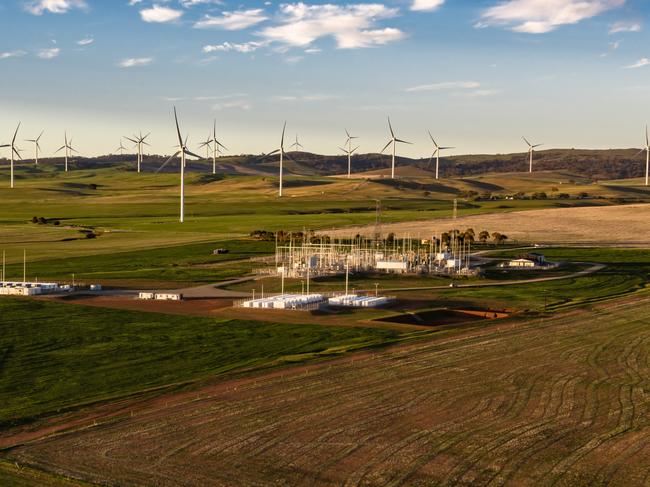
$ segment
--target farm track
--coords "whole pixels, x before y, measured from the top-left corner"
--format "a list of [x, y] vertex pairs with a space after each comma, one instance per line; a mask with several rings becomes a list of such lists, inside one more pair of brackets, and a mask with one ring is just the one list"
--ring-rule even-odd
[[540, 319], [504, 325], [495, 325], [437, 342], [421, 342], [363, 354], [323, 364], [295, 368], [206, 387], [191, 393], [173, 394], [139, 406], [132, 415], [22, 445], [5, 453], [12, 462], [104, 485], [308, 485], [385, 486], [408, 485], [649, 485], [650, 469], [650, 295], [640, 295]]

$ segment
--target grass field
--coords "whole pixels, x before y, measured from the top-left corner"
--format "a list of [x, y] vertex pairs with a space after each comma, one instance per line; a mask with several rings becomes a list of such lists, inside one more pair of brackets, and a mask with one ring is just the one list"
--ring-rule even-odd
[[281, 374], [263, 374], [247, 380], [228, 381], [187, 394], [170, 394], [165, 400], [143, 404], [132, 414], [7, 451], [7, 457], [24, 465], [102, 484], [139, 485], [345, 485], [646, 485], [650, 477], [647, 460], [650, 455], [650, 412], [647, 397], [650, 373], [648, 358], [650, 299], [648, 295], [596, 306], [593, 310], [565, 313], [551, 318], [509, 322], [445, 340], [407, 345], [343, 359], [332, 365], [301, 366]]
[[391, 330], [294, 325], [236, 320], [222, 320], [105, 309], [20, 299], [3, 298], [0, 302], [0, 383], [0, 427], [89, 402], [102, 400], [173, 383], [215, 376], [237, 369], [266, 366], [288, 360], [303, 360], [340, 353], [350, 349], [390, 342], [398, 337], [399, 333]]

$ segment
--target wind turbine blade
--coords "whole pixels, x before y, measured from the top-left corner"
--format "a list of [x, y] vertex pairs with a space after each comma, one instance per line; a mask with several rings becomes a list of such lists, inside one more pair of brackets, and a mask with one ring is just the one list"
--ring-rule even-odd
[[286, 122], [285, 120], [282, 132], [281, 140], [281, 144], [280, 147], [283, 148], [284, 146], [284, 140], [286, 128]]
[[537, 144], [530, 147], [535, 148], [536, 148], [545, 144], [542, 143], [541, 144]]
[[227, 147], [226, 147], [221, 143], [219, 141], [215, 140], [216, 144], [225, 150], [228, 150]]
[[352, 153], [353, 153], [358, 150], [360, 146], [358, 146], [356, 147], [349, 152]]
[[442, 150], [448, 150], [455, 149], [455, 147], [440, 147], [437, 149]]
[[44, 133], [44, 130], [43, 130], [36, 139], [36, 142], [40, 141], [40, 139]]
[[12, 141], [12, 145], [14, 144], [16, 139], [19, 128], [20, 128], [21, 122], [19, 122], [15, 131]]
[[214, 119], [213, 126], [213, 138], [215, 141], [216, 143], [216, 119]]
[[182, 148], [183, 145], [183, 142], [179, 126], [177, 114], [175, 106], [174, 107], [174, 112], [175, 122], [179, 144]]
[[346, 128], [345, 131], [345, 132], [348, 139], [352, 138], [350, 134]]
[[133, 143], [137, 145], [138, 143], [138, 141], [133, 139], [129, 137], [125, 137], [127, 136], [123, 137], [127, 140], [132, 142]]
[[390, 132], [393, 139], [395, 138], [394, 132], [392, 126], [390, 119], [390, 117], [388, 117], [388, 123]]
[[427, 131], [429, 136], [433, 143], [436, 148], [438, 147], [438, 145], [432, 135], [430, 131]]
[[13, 148], [13, 151], [18, 158], [22, 160], [22, 157], [20, 155], [19, 150], [16, 149], [18, 148]]
[[633, 156], [633, 158], [636, 158], [637, 157], [646, 151], [648, 149], [641, 149], [640, 151]]
[[147, 135], [146, 135], [140, 139], [142, 140], [140, 141], [144, 142], [151, 134], [152, 133], [147, 133]]
[[8, 144], [2, 144], [4, 145], [0, 145], [0, 148], [9, 147], [11, 146]]
[[413, 145], [411, 144], [413, 143], [399, 139], [395, 139], [395, 142], [407, 144]]
[[66, 148], [66, 146], [63, 146], [61, 147], [54, 152], [57, 153]]
[[166, 160], [160, 167], [156, 172], [156, 174], [160, 172], [167, 164], [179, 155], [181, 151], [178, 151], [175, 153]]
[[524, 137], [522, 135], [522, 138], [529, 147], [531, 147], [532, 146], [530, 142]]
[[186, 155], [189, 155], [198, 159], [202, 159], [202, 156], [197, 155], [194, 153], [186, 149], [184, 151]]
[[380, 152], [380, 154], [384, 152], [390, 145], [393, 141], [394, 140], [390, 140], [384, 147]]
[[347, 149], [345, 149], [341, 147], [338, 148], [343, 152], [347, 154], [348, 153]]

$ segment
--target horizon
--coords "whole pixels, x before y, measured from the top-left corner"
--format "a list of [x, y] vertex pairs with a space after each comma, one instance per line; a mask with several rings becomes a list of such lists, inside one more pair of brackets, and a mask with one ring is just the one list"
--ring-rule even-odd
[[0, 143], [7, 143], [20, 120], [19, 146], [29, 155], [29, 145], [23, 141], [45, 130], [42, 146], [44, 159], [60, 146], [66, 129], [80, 153], [89, 157], [114, 153], [122, 136], [151, 132], [152, 153], [169, 154], [175, 141], [171, 106], [177, 105], [182, 133], [190, 135], [190, 147], [195, 148], [217, 119], [218, 136], [231, 154], [269, 152], [277, 147], [283, 122], [288, 120], [286, 142], [298, 135], [307, 152], [334, 155], [345, 139], [344, 128], [358, 136], [361, 153], [378, 153], [389, 138], [386, 117], [390, 116], [397, 136], [415, 144], [398, 146], [398, 157], [428, 158], [432, 150], [428, 129], [440, 144], [457, 147], [444, 156], [524, 153], [523, 136], [547, 149], [559, 147], [587, 147], [591, 150], [641, 146], [649, 103], [643, 99], [649, 88], [646, 20], [650, 7], [638, 0], [587, 0], [579, 10], [573, 0], [558, 1], [555, 14], [533, 0], [429, 0], [370, 2], [238, 3], [207, 0], [126, 0], [109, 5], [98, 0], [11, 0], [0, 8], [7, 23], [0, 56], [6, 87], [0, 98], [6, 108], [0, 124]]

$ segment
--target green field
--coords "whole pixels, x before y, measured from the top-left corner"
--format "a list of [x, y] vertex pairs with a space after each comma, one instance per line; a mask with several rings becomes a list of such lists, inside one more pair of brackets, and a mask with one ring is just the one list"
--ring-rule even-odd
[[113, 310], [31, 300], [3, 298], [0, 302], [0, 395], [3, 399], [0, 405], [0, 426], [6, 426], [32, 418], [89, 402], [103, 400], [163, 385], [215, 376], [238, 369], [267, 366], [289, 360], [311, 359], [343, 352], [347, 350], [390, 342], [398, 338], [398, 332], [381, 329], [330, 327], [175, 316], [152, 313]]

